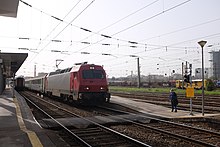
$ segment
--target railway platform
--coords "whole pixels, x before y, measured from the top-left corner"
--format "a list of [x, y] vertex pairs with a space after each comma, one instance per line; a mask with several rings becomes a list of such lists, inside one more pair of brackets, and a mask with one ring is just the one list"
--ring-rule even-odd
[[177, 110], [179, 111], [177, 112], [171, 112], [171, 108], [168, 108], [163, 106], [147, 103], [135, 101], [136, 100], [121, 97], [117, 96], [111, 96], [111, 103], [114, 103], [122, 105], [138, 111], [149, 115], [166, 118], [196, 118], [209, 117], [219, 115], [220, 117], [220, 114], [205, 114], [203, 117], [202, 114], [203, 113], [193, 112], [193, 115], [190, 115], [190, 111]]
[[[46, 131], [39, 126], [35, 120], [25, 100], [15, 91], [15, 96], [13, 99], [12, 94], [12, 89], [8, 87], [7, 87], [0, 96], [0, 147], [16, 147], [31, 146], [35, 147], [48, 146], [57, 146], [57, 144], [55, 145], [51, 140], [51, 138], [55, 138], [56, 134], [51, 133], [53, 132]], [[60, 145], [62, 145], [62, 141], [59, 141]]]

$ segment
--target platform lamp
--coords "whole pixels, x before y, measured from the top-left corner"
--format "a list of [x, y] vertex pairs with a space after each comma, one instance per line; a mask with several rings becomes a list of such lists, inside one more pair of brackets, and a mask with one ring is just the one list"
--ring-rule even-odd
[[204, 61], [203, 52], [203, 48], [207, 42], [208, 41], [202, 41], [204, 40], [200, 41], [197, 43], [201, 46], [202, 50], [202, 116], [204, 116]]

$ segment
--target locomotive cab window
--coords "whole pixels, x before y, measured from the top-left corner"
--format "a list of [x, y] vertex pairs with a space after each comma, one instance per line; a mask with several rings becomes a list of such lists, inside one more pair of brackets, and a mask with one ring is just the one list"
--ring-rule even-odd
[[84, 70], [82, 71], [83, 79], [103, 79], [104, 78], [104, 74], [102, 70]]

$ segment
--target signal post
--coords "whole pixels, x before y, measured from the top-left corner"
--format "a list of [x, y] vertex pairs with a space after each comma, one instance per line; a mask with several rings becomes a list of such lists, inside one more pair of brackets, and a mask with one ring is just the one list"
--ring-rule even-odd
[[[190, 70], [188, 75], [187, 73], [187, 69], [185, 70], [184, 81], [184, 82], [189, 83], [190, 83], [190, 87], [187, 86], [186, 89], [186, 97], [189, 98], [190, 98], [190, 114], [188, 115], [193, 115], [192, 110], [192, 98], [194, 98], [194, 88], [192, 86], [192, 64], [189, 64], [189, 68]], [[187, 66], [187, 61], [186, 63], [186, 68]]]

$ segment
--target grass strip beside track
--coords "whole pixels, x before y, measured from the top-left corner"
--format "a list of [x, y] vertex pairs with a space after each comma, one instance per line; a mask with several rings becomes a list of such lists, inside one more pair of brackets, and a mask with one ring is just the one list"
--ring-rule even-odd
[[[109, 86], [110, 92], [116, 92], [133, 93], [149, 93], [147, 92], [154, 93], [169, 93], [169, 92], [171, 88], [166, 87], [164, 88], [145, 88], [147, 87], [143, 88], [131, 87], [114, 86]], [[206, 91], [204, 91], [206, 95], [220, 95], [220, 89], [215, 89], [217, 90], [209, 91], [204, 90]], [[173, 88], [177, 94], [185, 94], [186, 90], [184, 89], [179, 89]], [[202, 90], [194, 90], [195, 94], [202, 94]]]

